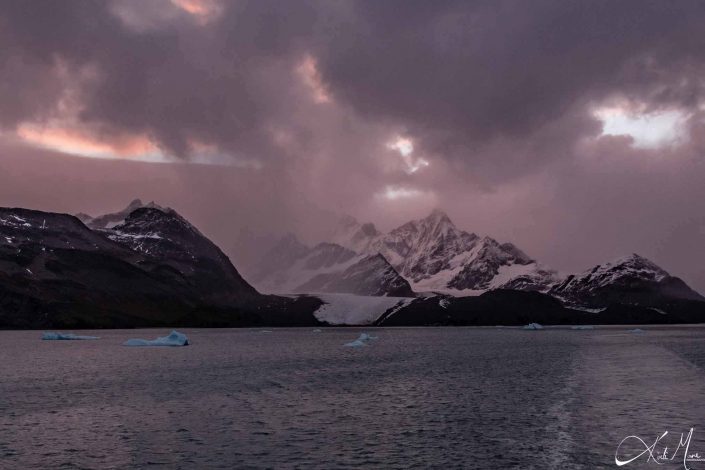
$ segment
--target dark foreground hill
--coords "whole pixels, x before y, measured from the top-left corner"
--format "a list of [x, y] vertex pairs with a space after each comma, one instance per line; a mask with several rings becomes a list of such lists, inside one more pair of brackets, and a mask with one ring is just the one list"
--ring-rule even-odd
[[479, 296], [467, 297], [458, 297], [436, 296], [416, 299], [403, 307], [386, 313], [379, 318], [375, 324], [379, 326], [422, 326], [445, 325], [462, 326], [525, 325], [531, 323], [539, 323], [545, 325], [672, 324], [697, 323], [705, 323], [705, 302], [694, 300], [672, 299], [664, 300], [657, 303], [661, 308], [645, 305], [613, 303], [606, 307], [590, 310], [567, 307], [560, 301], [552, 296], [540, 293], [512, 290], [493, 290]]
[[209, 240], [172, 209], [141, 208], [131, 212], [123, 222], [111, 229], [91, 230], [75, 216], [22, 209], [0, 208], [0, 328], [111, 328], [157, 326], [244, 326], [271, 325], [290, 326], [319, 324], [312, 314], [322, 302], [312, 297], [287, 298], [260, 294], [242, 278], [224, 254]]

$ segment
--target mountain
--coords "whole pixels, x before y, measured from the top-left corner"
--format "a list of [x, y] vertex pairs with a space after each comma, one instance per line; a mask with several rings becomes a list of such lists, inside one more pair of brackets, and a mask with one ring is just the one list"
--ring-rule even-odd
[[570, 303], [594, 307], [604, 307], [614, 304], [662, 306], [677, 301], [705, 301], [705, 298], [690, 288], [680, 278], [674, 277], [651, 261], [636, 254], [597, 266], [580, 274], [568, 276], [564, 281], [558, 283], [551, 288], [549, 293]]
[[340, 218], [338, 224], [329, 237], [328, 241], [348, 248], [358, 253], [368, 253], [372, 251], [372, 245], [384, 235], [377, 230], [373, 223], [369, 223], [361, 224], [353, 217], [346, 215]]
[[492, 289], [507, 288], [526, 290], [546, 291], [559, 278], [555, 272], [541, 265], [510, 243], [500, 243], [489, 237], [483, 237], [458, 229], [443, 211], [437, 209], [425, 218], [408, 222], [386, 234], [381, 234], [370, 224], [360, 224], [352, 218], [345, 218], [336, 233], [338, 242], [351, 249], [357, 248], [368, 254], [381, 254], [409, 282], [416, 292], [430, 291], [446, 292], [455, 295], [475, 295]]
[[305, 292], [351, 293], [368, 296], [413, 296], [410, 286], [383, 257], [359, 254], [350, 249], [334, 243], [322, 242], [311, 249], [303, 244], [293, 235], [288, 234], [263, 258], [260, 269], [252, 279], [255, 284], [264, 291], [288, 293]]
[[361, 259], [341, 272], [319, 274], [297, 288], [300, 292], [316, 292], [347, 293], [371, 296], [413, 297], [414, 294], [408, 282], [396, 272], [394, 268], [388, 263], [384, 257], [378, 254], [365, 256]]
[[289, 298], [261, 295], [241, 277], [223, 253], [187, 221], [171, 209], [141, 208], [129, 212], [124, 222], [110, 229], [92, 230], [75, 216], [14, 208], [0, 208], [0, 327], [27, 328], [128, 327], [174, 325], [208, 326], [283, 325], [319, 325], [313, 314], [321, 306], [321, 301], [310, 297]]
[[220, 249], [173, 209], [165, 209], [152, 205], [134, 210], [127, 215], [122, 223], [104, 231], [108, 238], [136, 252], [142, 253], [150, 258], [150, 263], [158, 263], [161, 269], [168, 268], [202, 299], [214, 304], [226, 304], [239, 301], [244, 298], [258, 295], [257, 291], [243, 279], [227, 257]]

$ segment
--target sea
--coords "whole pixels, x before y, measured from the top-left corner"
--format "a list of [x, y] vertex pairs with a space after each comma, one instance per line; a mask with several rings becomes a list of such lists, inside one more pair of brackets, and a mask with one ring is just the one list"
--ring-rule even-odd
[[[42, 341], [40, 331], [0, 331], [0, 469], [186, 469], [373, 468], [377, 469], [438, 468], [502, 469], [705, 468], [705, 327], [615, 327], [582, 330], [556, 327], [530, 331], [519, 328], [418, 327], [414, 328], [183, 329], [191, 344], [185, 347], [123, 347], [130, 338], [150, 339], [170, 333], [167, 329], [84, 331], [74, 333], [101, 337], [92, 341]], [[376, 338], [357, 348], [344, 346], [364, 332]]]

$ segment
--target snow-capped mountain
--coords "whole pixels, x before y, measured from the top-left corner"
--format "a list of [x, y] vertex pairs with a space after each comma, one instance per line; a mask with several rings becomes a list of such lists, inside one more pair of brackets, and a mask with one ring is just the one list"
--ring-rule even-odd
[[633, 254], [595, 267], [580, 274], [568, 276], [565, 280], [554, 285], [548, 293], [572, 303], [591, 306], [605, 306], [615, 303], [638, 305], [649, 305], [671, 300], [705, 300], [702, 296], [693, 290], [680, 279], [671, 275], [651, 261], [637, 254]]
[[357, 248], [368, 254], [381, 254], [404, 277], [408, 280], [415, 291], [440, 291], [458, 295], [476, 294], [492, 289], [505, 288], [546, 291], [559, 278], [555, 272], [541, 265], [510, 243], [500, 243], [489, 237], [483, 237], [458, 229], [443, 211], [435, 210], [425, 218], [409, 222], [385, 234], [381, 234], [370, 224], [361, 224], [350, 218], [345, 218], [336, 234], [339, 243], [351, 249]]
[[337, 244], [324, 242], [310, 248], [301, 243], [294, 235], [288, 234], [263, 258], [259, 271], [251, 279], [261, 290], [269, 292], [301, 293], [320, 292], [352, 293], [370, 296], [409, 296], [414, 295], [408, 283], [387, 261], [380, 257], [361, 254]]

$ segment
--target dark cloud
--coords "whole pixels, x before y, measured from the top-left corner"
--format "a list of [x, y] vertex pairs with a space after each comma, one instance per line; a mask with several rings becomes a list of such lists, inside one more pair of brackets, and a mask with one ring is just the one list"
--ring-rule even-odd
[[[591, 102], [618, 93], [656, 105], [692, 107], [702, 103], [705, 41], [702, 31], [705, 9], [703, 2], [595, 1], [392, 2], [355, 2], [351, 20], [341, 18], [341, 23], [319, 47], [321, 72], [339, 97], [354, 105], [360, 112], [401, 122], [433, 153], [472, 159], [476, 148], [499, 138], [521, 142], [567, 116], [582, 113]], [[594, 124], [584, 119], [573, 131], [594, 132]]]
[[[26, 155], [25, 147], [5, 147], [0, 157], [4, 172], [3, 203], [89, 212], [118, 208], [136, 195], [181, 207], [228, 249], [244, 226], [271, 232], [295, 229], [314, 235], [335, 212], [349, 212], [388, 228], [440, 205], [468, 229], [514, 241], [535, 256], [566, 270], [580, 269], [624, 252], [641, 251], [705, 289], [705, 274], [695, 268], [688, 253], [703, 253], [705, 113], [705, 3], [698, 1], [394, 1], [252, 1], [182, 0], [44, 1], [0, 0], [0, 130], [8, 141], [24, 125], [64, 126], [107, 144], [146, 137], [166, 154], [188, 162], [205, 153], [233, 166], [149, 165], [85, 161], [45, 153], [25, 161], [8, 154]], [[639, 148], [629, 137], [601, 136], [602, 124], [593, 112], [597, 106], [615, 105], [642, 113], [677, 109], [686, 119], [683, 142], [656, 149]], [[387, 144], [398, 135], [412, 138], [415, 159], [424, 158], [430, 165], [415, 172]]]

